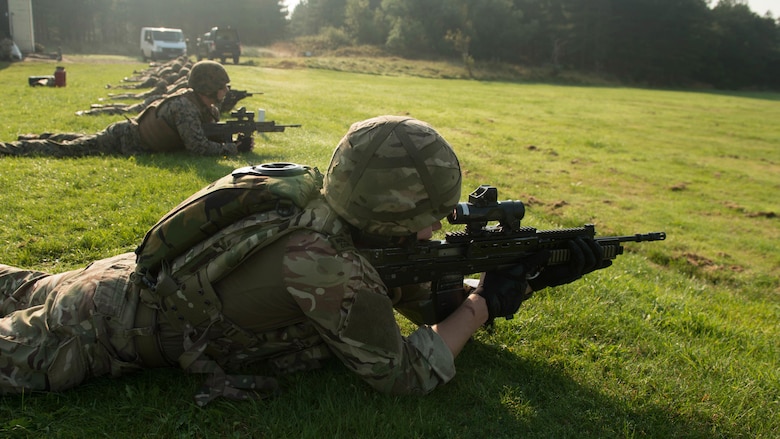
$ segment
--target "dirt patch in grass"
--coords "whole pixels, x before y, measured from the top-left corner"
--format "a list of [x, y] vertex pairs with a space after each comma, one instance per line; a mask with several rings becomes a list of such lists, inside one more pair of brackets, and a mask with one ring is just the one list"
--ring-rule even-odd
[[778, 214], [773, 211], [761, 211], [753, 212], [749, 211], [744, 207], [732, 201], [726, 201], [722, 203], [728, 208], [735, 211], [743, 214], [748, 217], [755, 218], [761, 218], [774, 219], [778, 218]]
[[737, 265], [723, 265], [715, 263], [712, 259], [694, 253], [687, 252], [682, 254], [688, 265], [689, 265], [705, 272], [717, 272], [725, 270], [738, 273], [744, 272], [744, 267]]

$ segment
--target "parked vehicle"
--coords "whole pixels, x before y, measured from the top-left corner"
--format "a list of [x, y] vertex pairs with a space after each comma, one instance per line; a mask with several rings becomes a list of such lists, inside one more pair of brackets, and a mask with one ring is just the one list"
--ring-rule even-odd
[[140, 44], [143, 60], [146, 61], [150, 59], [154, 61], [164, 59], [172, 59], [187, 54], [187, 44], [181, 29], [160, 27], [142, 27], [140, 37]]
[[234, 64], [238, 65], [241, 53], [241, 45], [238, 31], [230, 27], [223, 28], [219, 27], [213, 27], [210, 31], [205, 33], [203, 36], [198, 38], [196, 49], [198, 61], [207, 58], [211, 60], [218, 58], [224, 64], [227, 58], [232, 58]]

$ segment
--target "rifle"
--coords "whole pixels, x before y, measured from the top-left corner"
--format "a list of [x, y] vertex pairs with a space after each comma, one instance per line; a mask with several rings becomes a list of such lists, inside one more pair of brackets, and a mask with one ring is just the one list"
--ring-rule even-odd
[[301, 127], [301, 124], [287, 125], [282, 125], [278, 124], [274, 121], [260, 121], [256, 122], [254, 119], [254, 112], [248, 112], [244, 106], [238, 110], [231, 113], [231, 117], [236, 119], [223, 122], [208, 123], [203, 126], [206, 137], [211, 140], [223, 143], [230, 142], [236, 142], [232, 139], [234, 134], [242, 134], [245, 136], [251, 136], [255, 132], [282, 132], [289, 127]]
[[255, 94], [264, 94], [261, 92], [249, 92], [245, 90], [239, 90], [229, 89], [225, 97], [220, 105], [220, 113], [227, 113], [233, 110], [233, 109], [240, 100], [253, 96]]
[[[404, 306], [397, 306], [398, 311], [416, 323], [434, 324], [440, 322], [455, 310], [467, 297], [462, 283], [466, 275], [509, 268], [525, 258], [543, 250], [550, 250], [548, 265], [562, 264], [571, 258], [567, 242], [579, 238], [593, 238], [604, 249], [604, 259], [614, 259], [624, 251], [622, 243], [666, 240], [666, 232], [656, 232], [626, 236], [595, 237], [595, 226], [587, 223], [583, 227], [547, 230], [519, 226], [526, 209], [521, 201], [497, 201], [497, 188], [487, 185], [483, 185], [469, 195], [469, 201], [459, 203], [447, 218], [450, 224], [465, 224], [465, 230], [445, 233], [445, 240], [410, 241], [405, 245], [389, 248], [372, 248], [360, 251], [377, 270], [385, 285], [390, 288], [427, 282], [431, 282], [431, 295]], [[538, 273], [525, 273], [527, 278], [531, 278]], [[498, 225], [486, 225], [491, 221], [498, 221]]]

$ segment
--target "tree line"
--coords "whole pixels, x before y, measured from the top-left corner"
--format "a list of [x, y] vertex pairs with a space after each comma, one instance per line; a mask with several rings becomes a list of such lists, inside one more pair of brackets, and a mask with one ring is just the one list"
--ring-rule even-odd
[[293, 39], [316, 48], [331, 49], [352, 45], [377, 46], [392, 54], [415, 58], [460, 58], [467, 66], [477, 62], [500, 62], [591, 72], [637, 83], [660, 86], [706, 85], [721, 88], [780, 88], [780, 22], [771, 16], [759, 16], [739, 0], [721, 0], [712, 8], [709, 0], [302, 0], [289, 17], [285, 6], [278, 0], [64, 0], [34, 0], [36, 37], [65, 44], [84, 44], [93, 41], [137, 44], [139, 27], [159, 25], [181, 28], [192, 38], [216, 25], [230, 25], [240, 29], [244, 45], [268, 45], [277, 41]]
[[287, 10], [280, 0], [59, 0], [33, 0], [33, 12], [36, 41], [46, 46], [67, 46], [79, 51], [88, 51], [92, 48], [105, 49], [115, 48], [140, 52], [140, 28], [150, 26], [180, 28], [191, 42], [215, 26], [231, 26], [240, 30], [242, 42], [249, 45], [267, 45], [287, 37], [286, 31], [289, 23]]
[[325, 32], [357, 44], [380, 45], [397, 54], [411, 57], [460, 56], [466, 61], [499, 61], [607, 74], [629, 81], [658, 85], [687, 85], [699, 83], [725, 88], [780, 86], [780, 23], [770, 16], [759, 16], [737, 0], [721, 0], [711, 9], [707, 0], [304, 0], [292, 13], [291, 28], [296, 35], [321, 35]]

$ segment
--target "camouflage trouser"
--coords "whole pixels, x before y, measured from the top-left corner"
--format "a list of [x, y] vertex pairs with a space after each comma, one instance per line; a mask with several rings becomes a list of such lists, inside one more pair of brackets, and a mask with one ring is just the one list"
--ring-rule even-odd
[[154, 87], [161, 79], [153, 75], [148, 77], [140, 78], [138, 81], [130, 81], [135, 83], [133, 84], [114, 85], [109, 88], [126, 89], [138, 89]]
[[40, 155], [59, 157], [72, 157], [94, 155], [132, 155], [143, 152], [140, 145], [140, 134], [136, 123], [126, 120], [113, 123], [104, 130], [96, 134], [88, 135], [70, 133], [54, 134], [45, 134], [38, 136], [21, 136], [20, 140], [14, 142], [0, 143], [0, 156], [7, 155], [17, 155], [21, 156]]
[[136, 104], [137, 105], [109, 104], [104, 105], [94, 105], [88, 110], [77, 111], [75, 115], [101, 115], [99, 114], [117, 115], [130, 113], [133, 114], [138, 114], [142, 108]]
[[45, 391], [59, 391], [74, 387], [91, 377], [110, 374], [116, 376], [139, 369], [140, 365], [131, 333], [139, 301], [137, 289], [132, 288], [128, 279], [134, 268], [135, 254], [129, 253], [95, 262], [84, 269], [53, 275], [0, 265], [0, 394], [15, 393], [32, 390]]
[[88, 110], [75, 112], [78, 115], [94, 115], [107, 114], [111, 115], [128, 114], [136, 115], [140, 113], [153, 102], [163, 96], [155, 96], [154, 99], [148, 98], [142, 102], [130, 105], [113, 103], [112, 104], [94, 105]]

